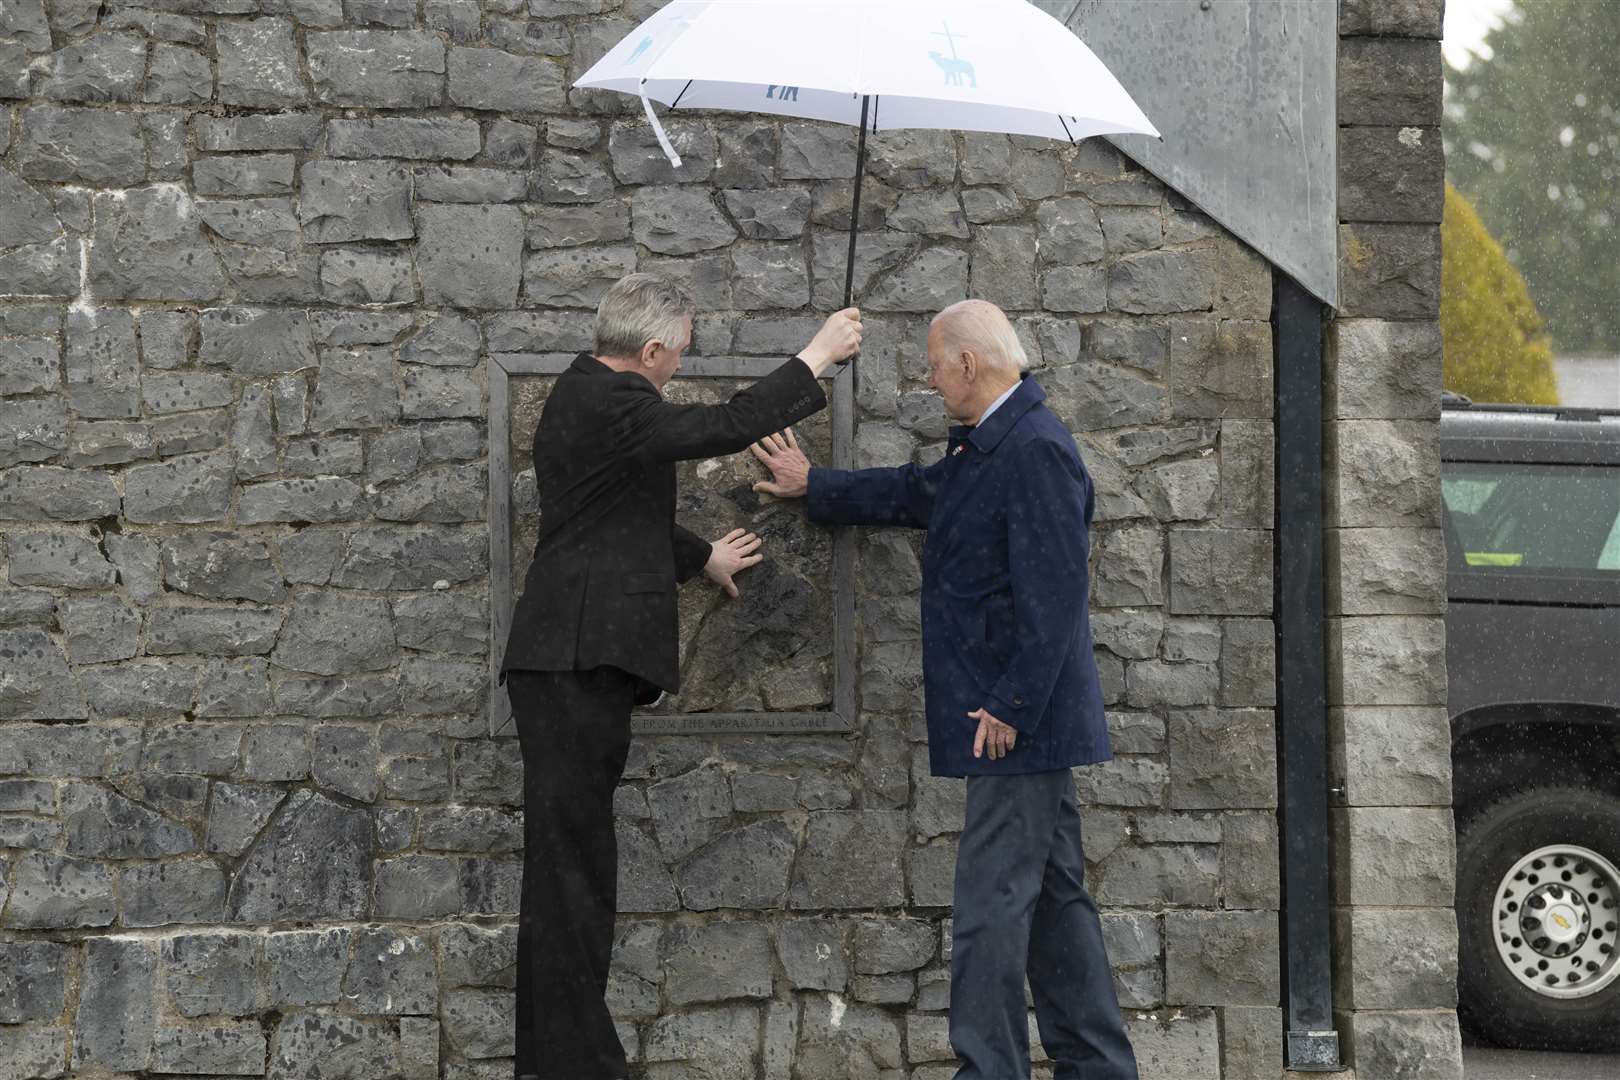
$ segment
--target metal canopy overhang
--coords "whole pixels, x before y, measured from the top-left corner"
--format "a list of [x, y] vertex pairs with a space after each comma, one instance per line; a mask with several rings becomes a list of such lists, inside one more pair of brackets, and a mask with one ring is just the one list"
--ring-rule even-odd
[[1337, 4], [1311, 0], [1032, 0], [1079, 35], [1116, 76], [1163, 134], [1163, 142], [1140, 136], [1109, 136], [1110, 141], [1332, 307], [1338, 304], [1336, 118]]

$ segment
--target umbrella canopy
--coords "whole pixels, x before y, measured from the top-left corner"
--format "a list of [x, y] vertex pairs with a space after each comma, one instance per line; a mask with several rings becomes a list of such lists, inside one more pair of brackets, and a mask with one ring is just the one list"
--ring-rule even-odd
[[1030, 135], [1073, 141], [1097, 134], [1159, 134], [1114, 76], [1074, 34], [1046, 12], [1023, 0], [674, 0], [627, 35], [575, 84], [639, 95], [672, 164], [680, 164], [647, 100], [679, 109], [740, 110], [861, 125], [863, 132], [904, 128], [940, 128]]

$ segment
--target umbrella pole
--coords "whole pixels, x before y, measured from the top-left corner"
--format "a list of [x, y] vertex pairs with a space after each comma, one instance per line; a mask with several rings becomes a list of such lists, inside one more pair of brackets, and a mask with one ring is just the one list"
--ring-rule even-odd
[[859, 135], [847, 259], [843, 306], [847, 308], [853, 303], [853, 279], [860, 204], [864, 176], [868, 114], [870, 96], [863, 95], [862, 99], [860, 131]]

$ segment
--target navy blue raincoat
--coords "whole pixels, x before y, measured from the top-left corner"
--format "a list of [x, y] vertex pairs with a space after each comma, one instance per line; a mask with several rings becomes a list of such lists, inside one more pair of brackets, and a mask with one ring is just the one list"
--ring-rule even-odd
[[[934, 465], [849, 471], [813, 468], [808, 481], [808, 510], [812, 520], [830, 524], [916, 527], [928, 530], [923, 553], [922, 617], [925, 700], [932, 772], [940, 776], [1012, 774], [1053, 770], [1106, 760], [1111, 754], [1088, 618], [1088, 532], [1095, 505], [1091, 482], [1072, 435], [1044, 405], [1045, 391], [1027, 374], [1015, 391], [977, 427], [952, 427], [946, 455]], [[972, 756], [978, 721], [967, 714], [981, 708], [1019, 731], [1014, 749], [1000, 760]]]

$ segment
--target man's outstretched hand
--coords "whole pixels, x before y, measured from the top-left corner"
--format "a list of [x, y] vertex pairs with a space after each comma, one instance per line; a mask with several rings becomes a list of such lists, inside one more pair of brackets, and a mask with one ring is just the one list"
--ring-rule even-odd
[[1017, 738], [1017, 729], [1000, 721], [982, 708], [967, 714], [970, 718], [979, 719], [979, 724], [974, 743], [974, 758], [980, 758], [987, 749], [992, 760], [1000, 759], [1013, 749]]
[[796, 498], [806, 495], [811, 462], [799, 448], [791, 428], [750, 445], [751, 452], [771, 471], [772, 480], [755, 482], [752, 490], [784, 498]]
[[712, 543], [710, 556], [704, 568], [705, 575], [722, 587], [731, 598], [736, 599], [740, 594], [733, 580], [733, 575], [762, 561], [763, 555], [756, 553], [762, 543], [759, 536], [738, 527], [724, 537]]

